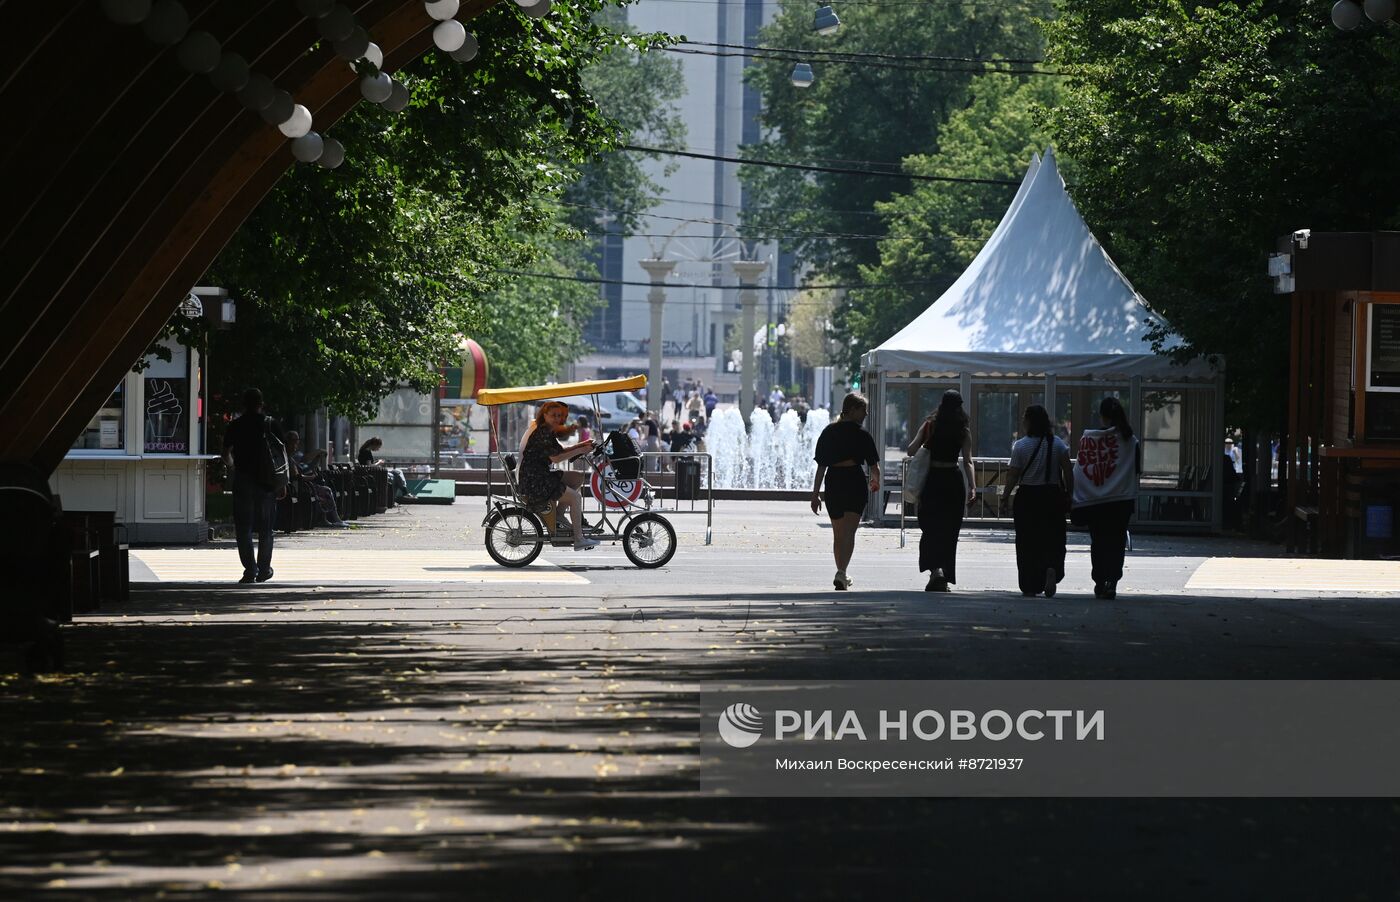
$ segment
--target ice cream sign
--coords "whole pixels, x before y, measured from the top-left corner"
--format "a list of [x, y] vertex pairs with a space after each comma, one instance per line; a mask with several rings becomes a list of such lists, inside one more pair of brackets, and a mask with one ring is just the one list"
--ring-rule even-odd
[[145, 453], [187, 453], [189, 449], [189, 432], [184, 400], [188, 393], [188, 379], [150, 378], [145, 380], [146, 411], [145, 415], [144, 446]]

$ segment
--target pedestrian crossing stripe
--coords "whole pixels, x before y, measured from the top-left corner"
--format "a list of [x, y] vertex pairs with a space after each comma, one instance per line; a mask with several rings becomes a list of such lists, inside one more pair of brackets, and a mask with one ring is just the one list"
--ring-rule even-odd
[[[423, 582], [440, 583], [518, 583], [589, 584], [587, 579], [541, 559], [524, 568], [505, 568], [494, 562], [484, 550], [377, 551], [278, 548], [273, 555], [274, 584], [381, 583]], [[243, 573], [236, 549], [196, 548], [192, 549], [144, 549], [131, 551], [131, 582], [236, 582]]]
[[1383, 561], [1253, 558], [1211, 558], [1198, 567], [1186, 584], [1186, 590], [1246, 590], [1302, 592], [1366, 592], [1387, 593], [1400, 592], [1400, 562]]

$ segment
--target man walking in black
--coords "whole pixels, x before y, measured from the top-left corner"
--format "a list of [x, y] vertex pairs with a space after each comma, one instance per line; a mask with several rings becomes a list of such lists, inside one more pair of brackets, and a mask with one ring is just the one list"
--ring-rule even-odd
[[[265, 432], [270, 431], [280, 442], [283, 438], [282, 431], [276, 422], [262, 413], [263, 399], [259, 389], [251, 388], [244, 393], [244, 413], [233, 421], [226, 429], [223, 442], [225, 463], [233, 468], [233, 503], [236, 540], [244, 572], [239, 583], [267, 582], [274, 574], [271, 566], [276, 506], [275, 502], [285, 495], [286, 488], [276, 491], [260, 482], [258, 463], [260, 456], [267, 454]], [[258, 540], [256, 559], [253, 550], [253, 535], [256, 530]]]

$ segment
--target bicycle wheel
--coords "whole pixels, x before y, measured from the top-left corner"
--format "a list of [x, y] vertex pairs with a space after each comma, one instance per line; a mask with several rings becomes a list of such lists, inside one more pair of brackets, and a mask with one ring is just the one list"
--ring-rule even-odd
[[623, 546], [625, 554], [633, 564], [641, 568], [651, 569], [663, 566], [671, 559], [677, 549], [677, 539], [674, 529], [664, 517], [654, 513], [643, 513], [631, 519], [623, 531]]
[[492, 514], [488, 519], [485, 529], [485, 541], [488, 554], [499, 564], [506, 567], [524, 567], [537, 558], [543, 549], [544, 541], [544, 529], [538, 518], [522, 508], [514, 507], [503, 509]]

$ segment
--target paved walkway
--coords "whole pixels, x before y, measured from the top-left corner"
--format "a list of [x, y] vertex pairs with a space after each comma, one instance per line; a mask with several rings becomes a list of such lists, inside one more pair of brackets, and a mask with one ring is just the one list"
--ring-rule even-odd
[[[301, 533], [278, 543], [275, 582], [251, 587], [193, 581], [239, 575], [232, 548], [140, 552], [157, 583], [141, 583], [129, 604], [83, 620], [69, 631], [73, 673], [34, 681], [0, 676], [4, 730], [0, 734], [0, 898], [196, 898], [211, 892], [262, 899], [394, 898], [885, 898], [939, 890], [955, 898], [1058, 895], [1059, 886], [1081, 898], [1394, 898], [1400, 811], [1392, 800], [719, 800], [696, 793], [696, 685], [707, 679], [1082, 678], [1398, 678], [1400, 672], [1400, 608], [1378, 580], [1328, 593], [1260, 583], [1280, 567], [1274, 546], [1140, 536], [1118, 601], [1091, 598], [1082, 546], [1071, 555], [1069, 584], [1056, 600], [1027, 600], [1006, 591], [1012, 552], [1004, 534], [978, 534], [964, 543], [959, 591], [931, 597], [894, 531], [862, 531], [850, 594], [830, 591], [829, 531], [802, 510], [739, 502], [721, 507], [713, 546], [703, 546], [703, 522], [680, 518], [682, 548], [668, 569], [638, 572], [617, 551], [559, 552], [504, 582], [481, 561], [480, 503], [400, 509], [346, 532]], [[1224, 593], [1208, 585], [1257, 565], [1249, 591]]]

